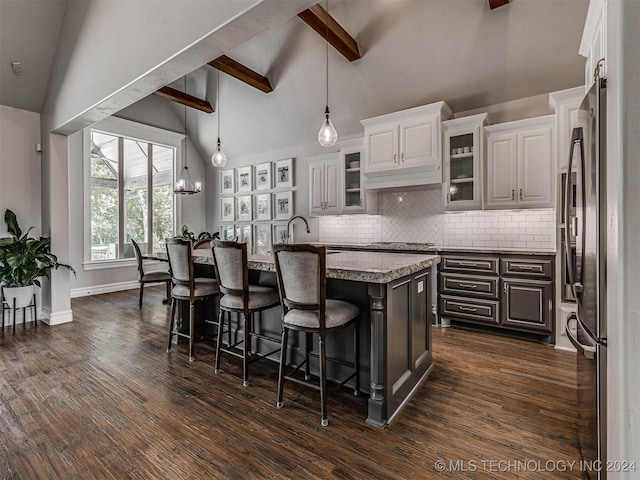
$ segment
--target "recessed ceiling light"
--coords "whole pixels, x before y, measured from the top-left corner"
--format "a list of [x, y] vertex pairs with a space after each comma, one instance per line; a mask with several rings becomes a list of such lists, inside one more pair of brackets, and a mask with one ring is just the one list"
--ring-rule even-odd
[[17, 75], [21, 75], [22, 73], [22, 66], [21, 62], [13, 61], [11, 64], [13, 72]]

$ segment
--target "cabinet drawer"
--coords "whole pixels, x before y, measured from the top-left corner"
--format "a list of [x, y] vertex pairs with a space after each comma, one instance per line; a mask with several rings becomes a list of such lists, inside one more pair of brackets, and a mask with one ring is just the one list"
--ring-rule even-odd
[[444, 317], [492, 325], [499, 325], [499, 302], [484, 300], [453, 297], [445, 295], [440, 295], [440, 315]]
[[502, 276], [512, 276], [542, 279], [552, 279], [553, 275], [553, 260], [549, 258], [535, 259], [537, 258], [502, 258], [500, 261], [501, 264], [500, 269]]
[[492, 257], [472, 257], [444, 256], [442, 260], [442, 271], [461, 272], [478, 272], [498, 275], [498, 258]]
[[477, 276], [441, 273], [440, 279], [441, 283], [440, 287], [440, 292], [444, 294], [468, 296], [498, 300], [498, 277], [481, 277]]

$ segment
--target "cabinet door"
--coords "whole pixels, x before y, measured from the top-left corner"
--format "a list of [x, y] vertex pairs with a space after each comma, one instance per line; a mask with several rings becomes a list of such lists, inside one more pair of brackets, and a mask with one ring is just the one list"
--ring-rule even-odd
[[398, 162], [398, 128], [396, 124], [391, 124], [367, 129], [365, 133], [366, 145], [366, 151], [365, 172], [372, 172], [389, 170], [397, 168]]
[[504, 133], [492, 135], [487, 138], [487, 157], [486, 208], [508, 208], [516, 205], [517, 172], [517, 133]]
[[324, 214], [340, 214], [340, 193], [341, 189], [340, 178], [340, 160], [335, 160], [337, 161], [325, 164], [324, 172], [325, 196], [324, 200], [325, 204]]
[[403, 122], [400, 126], [400, 156], [399, 163], [400, 167], [411, 167], [418, 166], [423, 167], [427, 166], [429, 170], [435, 170], [440, 168], [441, 161], [439, 145], [438, 139], [439, 135], [439, 130], [438, 117], [434, 116], [417, 120]]
[[314, 164], [310, 164], [310, 209], [309, 211], [310, 215], [321, 215], [325, 213], [323, 208], [324, 206], [325, 186], [324, 163], [316, 163]]
[[445, 210], [472, 210], [481, 208], [480, 190], [480, 164], [482, 157], [480, 142], [480, 128], [468, 129], [445, 131], [444, 136], [443, 161], [443, 179]]
[[551, 333], [552, 306], [553, 282], [505, 278], [503, 281], [501, 326], [525, 331]]
[[518, 133], [518, 183], [517, 200], [520, 206], [552, 207], [552, 160], [551, 137], [552, 128], [548, 126], [529, 130]]

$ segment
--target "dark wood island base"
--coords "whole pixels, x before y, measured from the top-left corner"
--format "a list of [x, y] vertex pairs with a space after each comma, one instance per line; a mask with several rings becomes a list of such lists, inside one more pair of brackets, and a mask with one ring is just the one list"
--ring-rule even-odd
[[[441, 258], [436, 255], [425, 255], [371, 252], [339, 252], [327, 256], [327, 294], [329, 298], [347, 300], [360, 308], [360, 358], [361, 390], [368, 395], [368, 409], [366, 422], [377, 427], [384, 427], [392, 422], [433, 369], [432, 356], [432, 334], [433, 314], [432, 309], [437, 265]], [[249, 265], [254, 281], [267, 285], [275, 285], [273, 259], [265, 257], [249, 257]], [[351, 332], [338, 332], [327, 346], [327, 356], [346, 361], [352, 357], [353, 341]], [[256, 328], [259, 332], [272, 337], [280, 333], [280, 313], [278, 308], [263, 312]], [[291, 349], [291, 363], [300, 362], [304, 351], [304, 336], [300, 336]], [[194, 258], [203, 273], [203, 267], [211, 267], [212, 259], [210, 252], [195, 250]], [[326, 376], [330, 379], [344, 378], [343, 365], [336, 364], [328, 367]], [[253, 347], [256, 351], [261, 352], [268, 347], [258, 340]], [[317, 363], [312, 361], [311, 372], [317, 372]]]

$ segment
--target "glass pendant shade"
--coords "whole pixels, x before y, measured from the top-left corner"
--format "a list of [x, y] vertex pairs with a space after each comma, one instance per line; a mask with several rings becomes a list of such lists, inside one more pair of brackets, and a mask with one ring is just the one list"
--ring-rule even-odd
[[338, 136], [337, 132], [332, 123], [330, 119], [329, 109], [327, 105], [325, 113], [325, 118], [320, 129], [318, 133], [318, 140], [321, 146], [332, 146], [336, 144]]
[[221, 148], [221, 142], [219, 138], [218, 138], [216, 151], [214, 153], [211, 158], [211, 162], [214, 167], [222, 167], [226, 166], [227, 158]]

